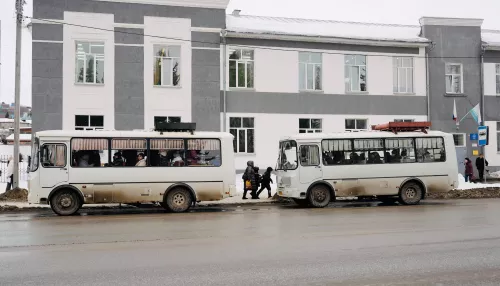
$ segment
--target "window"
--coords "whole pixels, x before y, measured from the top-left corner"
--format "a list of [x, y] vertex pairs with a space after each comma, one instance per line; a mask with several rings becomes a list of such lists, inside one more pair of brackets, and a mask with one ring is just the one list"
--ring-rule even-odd
[[299, 52], [299, 90], [322, 90], [322, 53]]
[[346, 92], [363, 92], [367, 91], [367, 77], [366, 56], [362, 55], [345, 55], [345, 76]]
[[235, 88], [254, 88], [254, 51], [245, 49], [229, 49], [229, 86]]
[[99, 167], [108, 166], [109, 160], [109, 139], [89, 138], [75, 138], [71, 140], [71, 156], [72, 154], [71, 163], [72, 167], [83, 167], [87, 168], [92, 167]]
[[79, 115], [75, 115], [75, 130], [102, 130], [104, 126], [104, 118], [103, 116]]
[[66, 145], [60, 144], [44, 144], [41, 149], [41, 165], [45, 168], [60, 168], [66, 166]]
[[496, 92], [499, 96], [500, 94], [500, 64], [496, 64]]
[[301, 146], [300, 147], [300, 158], [301, 166], [318, 166], [320, 162], [319, 157], [319, 147], [315, 145], [303, 145]]
[[296, 141], [282, 141], [279, 146], [280, 150], [279, 154], [277, 170], [292, 170], [297, 168], [297, 145]]
[[98, 84], [104, 84], [104, 42], [90, 42], [76, 41], [76, 72], [75, 74], [77, 83]]
[[353, 149], [352, 146], [352, 140], [337, 139], [339, 140], [322, 140], [323, 163], [325, 166], [332, 165], [343, 165], [351, 163], [350, 159], [350, 155]]
[[346, 119], [345, 122], [345, 130], [348, 132], [355, 132], [367, 130], [367, 119]]
[[217, 167], [221, 166], [221, 147], [220, 140], [216, 139], [187, 139], [187, 162], [188, 166], [210, 166]]
[[154, 45], [154, 65], [153, 69], [154, 73], [154, 86], [160, 86], [175, 87], [180, 86], [181, 72], [181, 46]]
[[30, 167], [29, 165], [30, 172], [34, 172], [37, 171], [39, 164], [39, 154], [40, 156], [39, 147], [39, 141], [38, 137], [35, 137], [32, 148], [31, 152], [31, 158]]
[[465, 137], [466, 139], [466, 134], [460, 133], [458, 134], [453, 134], [454, 143], [456, 147], [464, 147], [466, 146], [466, 142]]
[[[184, 139], [150, 139], [150, 166], [173, 167], [180, 167], [185, 166], [185, 146]], [[130, 159], [134, 156], [130, 155]], [[134, 155], [137, 156], [136, 152]]]
[[412, 119], [394, 119], [394, 122], [413, 122], [416, 120]]
[[500, 152], [500, 122], [498, 122], [496, 123], [497, 137], [497, 152]]
[[230, 133], [234, 136], [234, 140], [233, 144], [235, 153], [254, 153], [254, 118], [244, 117], [230, 117]]
[[446, 93], [456, 94], [463, 93], [462, 67], [462, 65], [460, 64], [451, 64], [447, 63], [446, 66]]
[[408, 139], [385, 139], [385, 153], [384, 155], [386, 163], [413, 163], [416, 161], [415, 157], [415, 153], [414, 140], [410, 138]]
[[442, 162], [446, 161], [446, 157], [443, 138], [439, 138], [415, 138], [417, 153], [417, 162]]
[[181, 121], [181, 117], [171, 117], [155, 116], [154, 119], [154, 126], [161, 122], [176, 123], [180, 123]]
[[320, 119], [299, 119], [299, 133], [321, 133], [322, 131], [322, 120]]
[[349, 164], [380, 164], [384, 163], [384, 150], [383, 139], [376, 138], [378, 139], [354, 139], [354, 148], [353, 152], [349, 156]]
[[413, 93], [413, 77], [414, 69], [413, 58], [407, 57], [394, 57], [393, 60], [393, 87], [394, 85], [393, 91], [396, 93]]
[[111, 139], [111, 146], [113, 157], [113, 163], [115, 160], [115, 158], [121, 158], [123, 161], [123, 166], [130, 167], [147, 167], [147, 145], [145, 139]]

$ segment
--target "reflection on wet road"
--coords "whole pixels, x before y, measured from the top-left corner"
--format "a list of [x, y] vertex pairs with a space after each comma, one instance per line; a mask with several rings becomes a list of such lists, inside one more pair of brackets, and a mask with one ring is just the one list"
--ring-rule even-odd
[[48, 212], [0, 215], [0, 274], [2, 285], [184, 285], [373, 285], [452, 285], [465, 284], [498, 285], [500, 280], [500, 200], [469, 200], [436, 203], [428, 202], [420, 206], [379, 206], [375, 203], [342, 203], [323, 209], [306, 209], [293, 206], [200, 207], [187, 214], [167, 214], [158, 209], [84, 210], [80, 215], [71, 217], [57, 217]]

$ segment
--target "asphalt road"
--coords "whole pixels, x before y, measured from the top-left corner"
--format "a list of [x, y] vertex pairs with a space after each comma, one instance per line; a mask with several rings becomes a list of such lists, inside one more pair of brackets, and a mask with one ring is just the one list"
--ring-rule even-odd
[[500, 200], [467, 200], [442, 203], [428, 203], [415, 207], [392, 206], [373, 206], [369, 204], [350, 204], [322, 209], [302, 209], [294, 207], [267, 206], [236, 208], [212, 207], [185, 214], [167, 214], [154, 211], [136, 214], [112, 211], [88, 213], [72, 217], [59, 217], [43, 214], [12, 214], [0, 216], [0, 285], [425, 285], [500, 285]]

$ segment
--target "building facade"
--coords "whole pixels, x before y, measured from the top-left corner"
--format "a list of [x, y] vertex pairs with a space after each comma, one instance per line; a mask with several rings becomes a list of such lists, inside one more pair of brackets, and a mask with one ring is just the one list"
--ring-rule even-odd
[[197, 122], [197, 130], [230, 132], [235, 136], [236, 166], [241, 170], [249, 159], [262, 167], [275, 167], [279, 138], [294, 133], [335, 132], [368, 130], [373, 125], [390, 121], [431, 121], [434, 129], [454, 133], [460, 158], [472, 155], [477, 148], [469, 138], [470, 133], [477, 133], [477, 124], [471, 116], [466, 116], [457, 128], [452, 116], [455, 103], [459, 119], [483, 99], [485, 125], [490, 126], [490, 145], [484, 149], [491, 166], [500, 166], [500, 100], [500, 32], [481, 29], [482, 20], [466, 19], [422, 18], [419, 25], [387, 25], [239, 15], [239, 10], [229, 16], [224, 13], [228, 0], [72, 0], [47, 2], [34, 0], [33, 39], [33, 130], [64, 129], [109, 129], [124, 130], [153, 128], [155, 120]]
[[35, 0], [33, 8], [33, 68], [32, 87], [34, 131], [56, 129], [111, 129], [124, 130], [153, 128], [155, 119], [169, 118], [173, 120], [196, 121], [200, 130], [219, 130], [220, 110], [219, 80], [220, 62], [220, 34], [225, 25], [225, 9], [229, 0], [145, 0], [141, 1], [123, 0], [81, 0], [49, 1]]

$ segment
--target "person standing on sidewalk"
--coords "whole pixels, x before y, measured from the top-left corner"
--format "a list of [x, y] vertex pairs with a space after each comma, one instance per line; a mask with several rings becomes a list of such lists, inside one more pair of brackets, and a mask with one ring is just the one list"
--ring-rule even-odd
[[13, 156], [10, 156], [9, 158], [6, 175], [8, 181], [7, 184], [6, 188], [6, 192], [10, 190], [11, 190], [13, 183], [14, 164]]
[[254, 162], [252, 161], [248, 161], [247, 163], [247, 167], [242, 177], [244, 184], [243, 186], [244, 188], [243, 198], [242, 199], [246, 200], [247, 198], [246, 196], [248, 191], [251, 191], [253, 194], [253, 189], [256, 184], [255, 179]]
[[473, 168], [471, 160], [469, 158], [465, 158], [465, 182], [468, 182], [472, 180], [473, 174]]
[[480, 154], [480, 155], [476, 160], [475, 164], [479, 174], [479, 180], [482, 182], [484, 179], [484, 173], [485, 167], [489, 166], [488, 165], [488, 161], [484, 158], [484, 154]]

